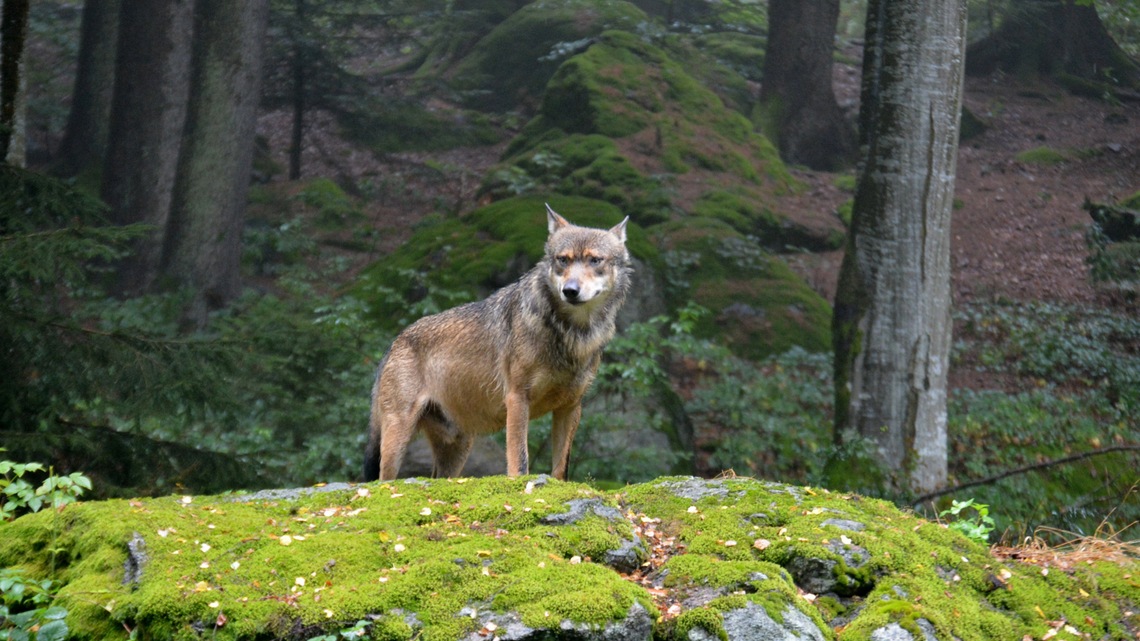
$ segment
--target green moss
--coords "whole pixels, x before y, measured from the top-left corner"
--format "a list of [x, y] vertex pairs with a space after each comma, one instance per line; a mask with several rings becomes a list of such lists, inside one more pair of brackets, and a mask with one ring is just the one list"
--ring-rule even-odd
[[[449, 219], [418, 229], [409, 240], [396, 250], [362, 270], [348, 293], [368, 303], [375, 319], [386, 328], [397, 329], [410, 321], [405, 312], [413, 302], [423, 298], [423, 287], [444, 292], [447, 299], [438, 302], [447, 306], [481, 298], [512, 282], [541, 259], [547, 234], [545, 202], [576, 225], [600, 228], [610, 228], [625, 218], [619, 209], [605, 202], [574, 196], [549, 195], [510, 198], [482, 208], [459, 219]], [[631, 255], [658, 269], [662, 259], [642, 228], [635, 223], [627, 227], [627, 246]]]
[[[72, 632], [78, 640], [121, 636], [124, 625], [139, 629], [139, 638], [198, 638], [192, 626], [205, 627], [215, 639], [250, 639], [285, 636], [302, 625], [313, 631], [337, 632], [372, 614], [372, 638], [457, 639], [477, 630], [483, 621], [458, 614], [465, 606], [519, 614], [527, 626], [549, 629], [565, 621], [598, 625], [623, 618], [635, 602], [658, 616], [645, 589], [592, 560], [616, 540], [632, 536], [632, 523], [591, 517], [571, 526], [542, 525], [542, 515], [563, 511], [566, 501], [593, 496], [660, 520], [660, 531], [678, 542], [677, 554], [667, 561], [668, 590], [683, 592], [698, 585], [722, 589], [724, 595], [671, 621], [658, 621], [655, 638], [684, 638], [695, 626], [721, 636], [723, 613], [757, 602], [779, 623], [790, 605], [809, 616], [828, 638], [835, 638], [825, 622], [838, 615], [856, 615], [843, 630], [843, 639], [869, 639], [873, 631], [894, 622], [921, 639], [920, 618], [933, 624], [937, 637], [973, 641], [1041, 637], [1060, 619], [1094, 638], [1129, 638], [1134, 634], [1123, 613], [1140, 601], [1136, 564], [1086, 563], [1067, 571], [998, 560], [956, 532], [899, 511], [889, 503], [826, 490], [741, 479], [714, 482], [672, 477], [626, 488], [619, 496], [601, 496], [587, 486], [555, 482], [526, 491], [527, 479], [492, 478], [377, 484], [286, 500], [253, 500], [249, 497], [182, 497], [85, 503], [0, 525], [0, 563], [57, 580]], [[866, 549], [865, 579], [873, 585], [857, 610], [824, 596], [811, 603], [802, 597], [783, 568], [801, 553], [826, 557], [837, 541]], [[137, 532], [144, 540], [148, 560], [138, 585], [122, 585], [128, 543]], [[866, 529], [855, 532], [823, 524], [832, 517], [859, 521]], [[682, 488], [707, 491], [697, 501], [675, 495]], [[989, 575], [1007, 572], [1007, 587], [995, 589]], [[215, 628], [219, 614], [225, 614], [226, 624]]]
[[723, 627], [723, 617], [717, 610], [706, 608], [696, 608], [682, 614], [675, 623], [675, 636], [679, 639], [687, 639], [690, 629], [700, 628], [714, 635], [723, 641], [728, 641], [728, 637]]
[[692, 218], [650, 227], [651, 238], [663, 249], [670, 285], [666, 290], [667, 303], [673, 307], [691, 299], [713, 311], [699, 321], [693, 333], [700, 337], [717, 337], [747, 358], [760, 358], [785, 351], [794, 345], [813, 351], [825, 351], [830, 345], [829, 327], [831, 316], [829, 305], [778, 257], [770, 254], [722, 221], [710, 218]]
[[1017, 153], [1016, 160], [1023, 163], [1032, 164], [1051, 165], [1063, 162], [1069, 159], [1067, 155], [1063, 153], [1045, 146], [1041, 146], [1018, 154]]
[[[769, 142], [755, 132], [747, 118], [725, 106], [721, 99], [688, 72], [703, 74], [710, 83], [734, 75], [681, 39], [666, 39], [666, 49], [659, 48], [630, 33], [609, 30], [584, 52], [564, 62], [549, 83], [538, 115], [528, 123], [507, 148], [502, 166], [493, 171], [483, 191], [497, 195], [520, 191], [519, 170], [539, 187], [564, 193], [604, 199], [618, 205], [644, 226], [666, 220], [673, 210], [693, 205], [688, 199], [678, 203], [669, 175], [701, 171], [724, 178], [707, 180], [710, 189], [727, 183], [740, 184], [739, 197], [751, 201], [747, 207], [759, 212], [769, 209], [770, 195], [793, 191], [797, 186]], [[682, 57], [684, 66], [669, 56]]]
[[609, 29], [635, 29], [637, 25], [647, 21], [648, 17], [634, 5], [620, 0], [538, 0], [519, 9], [478, 42], [471, 51], [448, 75], [451, 79], [451, 86], [462, 94], [468, 104], [479, 109], [504, 111], [516, 107], [520, 102], [536, 104], [543, 95], [544, 87], [566, 57], [588, 43], [583, 41]]
[[756, 82], [761, 82], [766, 48], [766, 38], [752, 34], [728, 32], [719, 32], [698, 37], [695, 42], [696, 46], [721, 63], [747, 79]]

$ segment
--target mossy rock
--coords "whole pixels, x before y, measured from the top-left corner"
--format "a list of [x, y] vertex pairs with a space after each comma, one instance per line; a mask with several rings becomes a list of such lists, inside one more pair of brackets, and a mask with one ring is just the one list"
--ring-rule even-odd
[[959, 141], [965, 141], [971, 139], [984, 133], [989, 127], [986, 121], [976, 115], [967, 107], [964, 104], [961, 109], [960, 120], [960, 126]]
[[[628, 32], [605, 32], [588, 50], [566, 61], [550, 81], [540, 111], [508, 146], [503, 163], [491, 173], [482, 190], [497, 197], [517, 189], [520, 176], [532, 180], [534, 187], [604, 199], [618, 205], [643, 226], [661, 222], [680, 212], [692, 212], [705, 192], [722, 191], [732, 195], [738, 215], [727, 215], [742, 233], [764, 236], [787, 228], [784, 217], [774, 212], [774, 196], [793, 192], [798, 186], [767, 139], [755, 132], [749, 120], [729, 107], [667, 52]], [[688, 45], [677, 44], [672, 48], [696, 59], [701, 54]], [[764, 239], [774, 245], [790, 244], [783, 237]]]
[[667, 303], [673, 307], [691, 299], [712, 311], [695, 326], [694, 334], [701, 337], [717, 338], [745, 357], [755, 359], [785, 352], [793, 346], [819, 352], [830, 348], [830, 306], [781, 260], [722, 221], [714, 218], [689, 218], [652, 227], [648, 231], [661, 250], [666, 263]]
[[633, 4], [619, 0], [538, 0], [516, 11], [475, 44], [471, 52], [448, 73], [452, 88], [464, 95], [466, 102], [473, 107], [486, 110], [506, 111], [527, 103], [537, 105], [549, 80], [566, 57], [588, 46], [590, 39], [609, 29], [634, 30], [638, 24], [649, 22], [648, 16]]
[[433, 151], [465, 146], [489, 145], [499, 142], [500, 136], [484, 114], [468, 111], [436, 112], [430, 111], [418, 101], [410, 99], [373, 104], [369, 108], [342, 113], [338, 117], [344, 137], [360, 143], [379, 153], [391, 153], [405, 151]]
[[695, 41], [695, 45], [722, 64], [735, 71], [744, 78], [756, 82], [761, 82], [767, 44], [767, 39], [761, 36], [743, 33], [723, 32], [700, 36]]
[[1015, 156], [1017, 161], [1028, 164], [1053, 165], [1069, 160], [1069, 156], [1064, 153], [1053, 149], [1047, 146], [1041, 146], [1036, 148], [1024, 151]]
[[[413, 318], [401, 318], [401, 306], [423, 300], [425, 289], [449, 292], [448, 305], [483, 298], [495, 290], [513, 282], [541, 259], [548, 231], [545, 209], [546, 202], [571, 222], [581, 226], [609, 229], [625, 218], [621, 211], [609, 203], [580, 197], [552, 194], [509, 198], [479, 209], [463, 217], [434, 221], [420, 227], [409, 240], [392, 253], [366, 267], [350, 290], [351, 294], [369, 304], [377, 321], [388, 329], [397, 329]], [[627, 227], [627, 246], [632, 256], [656, 271], [661, 265], [659, 254], [642, 228], [635, 223]], [[427, 309], [431, 314], [441, 309]]]
[[[433, 479], [223, 496], [173, 497], [82, 503], [0, 524], [0, 564], [55, 581], [73, 639], [121, 638], [125, 626], [142, 639], [305, 639], [341, 631], [364, 619], [371, 638], [444, 641], [475, 637], [492, 623], [519, 639], [741, 639], [741, 623], [759, 619], [786, 630], [812, 631], [799, 638], [842, 639], [886, 638], [880, 630], [898, 627], [915, 637], [973, 641], [1039, 638], [1066, 624], [1088, 638], [1133, 638], [1132, 604], [1140, 602], [1140, 587], [1130, 578], [1140, 567], [1097, 560], [1049, 569], [991, 557], [988, 550], [954, 531], [899, 510], [887, 502], [821, 489], [745, 479], [665, 478], [603, 494], [588, 486], [536, 477], [480, 479]], [[807, 599], [790, 568], [798, 558], [834, 561], [835, 575], [867, 581], [860, 595]], [[634, 575], [622, 575], [598, 561], [635, 536], [656, 541], [651, 575], [665, 580], [651, 591]], [[653, 601], [688, 603], [678, 617], [665, 616]], [[843, 559], [855, 548], [863, 551], [857, 577]], [[582, 518], [566, 525], [549, 516], [574, 512]]]

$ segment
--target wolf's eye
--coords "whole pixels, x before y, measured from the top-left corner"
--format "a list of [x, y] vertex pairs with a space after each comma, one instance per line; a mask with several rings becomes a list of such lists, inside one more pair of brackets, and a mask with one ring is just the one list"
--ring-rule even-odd
[[604, 260], [600, 257], [591, 257], [590, 260], [590, 265], [592, 266], [596, 266], [600, 265], [603, 261]]
[[565, 267], [569, 265], [570, 261], [568, 257], [564, 256], [558, 256], [556, 260], [560, 267]]

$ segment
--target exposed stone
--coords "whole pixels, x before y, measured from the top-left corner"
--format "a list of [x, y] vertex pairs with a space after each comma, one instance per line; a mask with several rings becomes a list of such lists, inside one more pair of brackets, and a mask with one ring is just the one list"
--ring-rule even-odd
[[629, 573], [637, 570], [640, 566], [642, 558], [647, 555], [642, 545], [639, 537], [635, 535], [632, 541], [628, 540], [623, 540], [620, 548], [616, 550], [608, 550], [605, 554], [603, 562], [619, 572]]
[[[783, 624], [779, 624], [769, 616], [763, 606], [750, 602], [744, 607], [728, 611], [723, 614], [723, 625], [729, 641], [824, 641], [826, 638], [812, 620], [793, 606], [786, 606], [782, 613], [783, 617]], [[693, 628], [688, 635], [689, 641], [717, 641], [717, 636], [701, 628]]]
[[[874, 630], [871, 635], [871, 641], [915, 641], [914, 636], [908, 631], [896, 623], [891, 623], [884, 627]], [[917, 619], [916, 624], [923, 633], [923, 637], [922, 641], [937, 641], [936, 631], [933, 625], [927, 619]]]
[[694, 478], [689, 478], [682, 481], [672, 481], [660, 483], [657, 487], [667, 487], [676, 497], [685, 498], [695, 501], [711, 496], [720, 499], [728, 498], [729, 490], [723, 481]]
[[821, 523], [821, 526], [832, 526], [844, 530], [856, 532], [860, 532], [866, 529], [866, 526], [862, 523], [846, 519], [827, 519]]
[[[841, 587], [834, 570], [839, 563], [833, 559], [810, 556], [810, 552], [792, 559], [787, 568], [794, 578], [795, 584], [805, 591], [817, 594], [832, 592], [847, 593], [854, 591], [849, 587]], [[859, 569], [868, 562], [870, 557], [866, 549], [856, 545], [847, 545], [832, 539], [826, 547], [841, 557], [848, 568]]]
[[124, 563], [124, 577], [122, 581], [122, 585], [129, 585], [133, 588], [141, 581], [143, 572], [149, 558], [146, 552], [146, 544], [144, 539], [138, 532], [134, 532], [131, 540], [127, 543], [128, 555]]
[[540, 522], [550, 525], [568, 525], [576, 523], [591, 513], [611, 521], [624, 518], [621, 511], [616, 508], [607, 506], [599, 499], [581, 499], [571, 500], [567, 504], [570, 509], [566, 512], [547, 515], [541, 518]]
[[319, 487], [263, 490], [252, 494], [241, 494], [225, 498], [232, 502], [277, 501], [293, 501], [316, 494], [340, 491], [351, 490], [353, 485], [341, 482], [335, 482]]

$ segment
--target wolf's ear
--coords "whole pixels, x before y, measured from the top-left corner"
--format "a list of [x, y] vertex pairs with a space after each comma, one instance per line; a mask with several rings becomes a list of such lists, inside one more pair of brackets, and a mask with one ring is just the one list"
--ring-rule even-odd
[[548, 233], [552, 235], [560, 228], [571, 225], [570, 223], [556, 212], [546, 203], [546, 209], [548, 220]]
[[610, 233], [614, 235], [624, 244], [627, 239], [626, 229], [629, 218], [628, 215], [623, 221], [609, 230]]

